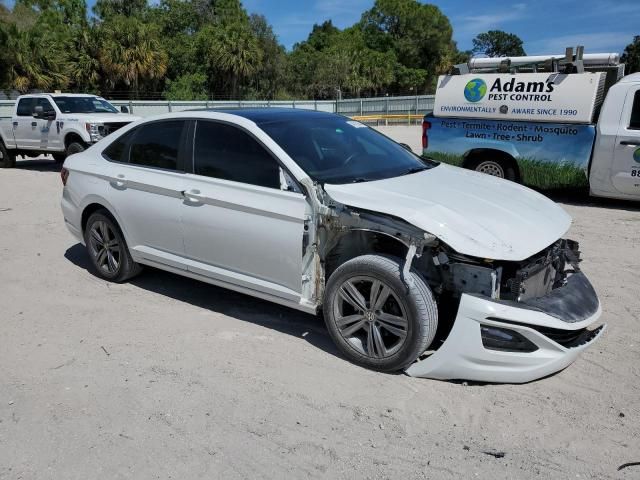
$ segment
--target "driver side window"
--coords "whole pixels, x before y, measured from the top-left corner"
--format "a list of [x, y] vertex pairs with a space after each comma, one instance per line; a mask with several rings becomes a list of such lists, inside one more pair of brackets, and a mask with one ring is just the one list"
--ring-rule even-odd
[[635, 92], [632, 108], [629, 124], [629, 129], [640, 130], [640, 89]]
[[198, 175], [244, 183], [268, 188], [281, 189], [281, 181], [280, 166], [273, 156], [253, 137], [238, 127], [213, 121], [199, 120], [196, 126], [194, 149], [194, 173]]

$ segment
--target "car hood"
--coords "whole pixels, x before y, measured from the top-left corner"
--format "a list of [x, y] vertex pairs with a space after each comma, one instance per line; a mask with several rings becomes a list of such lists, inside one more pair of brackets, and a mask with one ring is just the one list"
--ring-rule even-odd
[[537, 192], [512, 182], [472, 171], [441, 164], [436, 167], [417, 173], [383, 180], [341, 185], [325, 184], [325, 191], [336, 201], [345, 205], [395, 216], [437, 237], [459, 253], [477, 257], [498, 260], [524, 260], [547, 247], [566, 233], [571, 224], [571, 217], [555, 203]]

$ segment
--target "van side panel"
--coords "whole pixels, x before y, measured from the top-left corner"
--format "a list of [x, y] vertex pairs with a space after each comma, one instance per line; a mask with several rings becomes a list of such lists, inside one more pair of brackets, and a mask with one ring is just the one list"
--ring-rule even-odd
[[588, 124], [571, 124], [515, 121], [503, 121], [463, 118], [440, 118], [428, 116], [424, 119], [432, 124], [428, 132], [428, 148], [423, 151], [424, 155], [443, 162], [459, 166], [468, 166], [465, 162], [470, 154], [478, 150], [483, 150], [482, 155], [489, 156], [492, 150], [506, 153], [516, 161], [522, 182], [527, 185], [543, 189], [571, 186], [583, 187], [588, 185], [588, 168], [595, 137], [595, 126]]

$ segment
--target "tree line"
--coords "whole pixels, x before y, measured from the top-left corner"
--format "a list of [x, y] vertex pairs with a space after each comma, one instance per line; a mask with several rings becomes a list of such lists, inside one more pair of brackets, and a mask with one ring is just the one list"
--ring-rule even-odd
[[[59, 90], [97, 93], [113, 98], [163, 98], [179, 100], [199, 100], [221, 98], [248, 99], [327, 98], [432, 93], [438, 75], [447, 72], [453, 65], [466, 61], [472, 52], [459, 50], [453, 40], [451, 23], [438, 7], [413, 0], [376, 0], [353, 26], [340, 30], [329, 21], [314, 25], [306, 40], [295, 44], [289, 52], [279, 42], [271, 26], [263, 15], [247, 12], [240, 0], [163, 0], [153, 3], [143, 0], [97, 0], [90, 13], [85, 0], [17, 0], [10, 9], [0, 0], [0, 90]], [[516, 35], [491, 30], [475, 37], [473, 51], [495, 56], [524, 54], [521, 41]]]

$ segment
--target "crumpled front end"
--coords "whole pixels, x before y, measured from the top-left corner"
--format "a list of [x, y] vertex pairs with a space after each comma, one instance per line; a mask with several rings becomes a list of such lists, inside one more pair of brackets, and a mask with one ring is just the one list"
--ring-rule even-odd
[[[405, 371], [411, 376], [441, 379], [460, 379], [487, 382], [524, 383], [559, 371], [571, 364], [579, 354], [601, 336], [607, 325], [594, 326], [601, 314], [600, 304], [592, 285], [578, 267], [577, 243], [568, 241], [562, 241], [509, 275], [509, 279], [495, 282], [496, 288], [492, 293], [462, 293], [451, 329], [436, 351], [427, 352]], [[499, 294], [499, 285], [509, 287]]]

